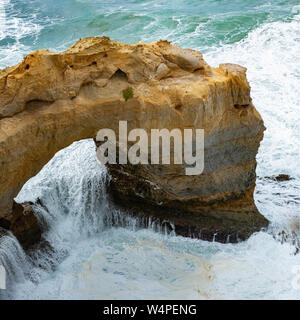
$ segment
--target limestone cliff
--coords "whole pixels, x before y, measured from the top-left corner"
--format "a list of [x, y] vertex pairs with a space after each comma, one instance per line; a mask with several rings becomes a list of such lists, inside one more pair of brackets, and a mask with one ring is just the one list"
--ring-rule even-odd
[[[264, 130], [263, 121], [251, 101], [250, 88], [245, 75], [246, 69], [237, 65], [225, 64], [213, 69], [204, 61], [200, 52], [181, 48], [166, 41], [160, 41], [149, 44], [139, 43], [132, 45], [115, 42], [103, 37], [81, 39], [65, 52], [55, 53], [45, 50], [39, 50], [30, 54], [19, 64], [0, 71], [0, 222], [7, 227], [14, 221], [12, 208], [13, 200], [27, 180], [36, 174], [59, 150], [80, 139], [94, 137], [100, 128], [110, 128], [118, 131], [118, 120], [128, 120], [128, 129], [141, 128], [148, 130], [152, 128], [201, 128], [205, 130], [205, 168], [203, 174], [196, 176], [186, 176], [183, 172], [183, 166], [109, 166], [112, 193], [118, 202], [139, 214], [156, 214], [174, 221], [179, 233], [188, 235], [187, 230], [193, 230], [198, 236], [201, 229], [209, 240], [214, 233], [222, 235], [219, 240], [223, 241], [229, 236], [244, 238], [268, 223], [256, 209], [253, 199], [255, 180], [256, 155]], [[123, 90], [131, 86], [133, 97], [124, 100]]]

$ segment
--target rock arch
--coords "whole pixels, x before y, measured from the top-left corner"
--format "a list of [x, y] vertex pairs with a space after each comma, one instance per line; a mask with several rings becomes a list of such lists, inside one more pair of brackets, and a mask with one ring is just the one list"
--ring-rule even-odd
[[[39, 50], [28, 55], [19, 65], [0, 70], [0, 221], [11, 221], [13, 217], [12, 205], [14, 198], [27, 180], [36, 174], [53, 156], [56, 152], [77, 140], [94, 137], [100, 128], [118, 129], [118, 120], [128, 120], [129, 128], [204, 128], [206, 136], [205, 173], [198, 177], [182, 176], [182, 168], [172, 167], [164, 169], [158, 173], [150, 166], [146, 169], [137, 170], [128, 184], [124, 179], [124, 168], [117, 167], [110, 169], [115, 181], [119, 179], [118, 186], [113, 190], [121, 196], [136, 197], [134, 180], [144, 183], [143, 176], [148, 176], [158, 184], [161, 191], [151, 194], [152, 199], [143, 199], [154, 205], [164, 197], [170, 208], [175, 205], [191, 212], [205, 212], [205, 217], [236, 219], [245, 226], [247, 236], [267, 223], [255, 208], [252, 195], [255, 182], [256, 155], [264, 130], [263, 121], [251, 102], [249, 85], [245, 75], [246, 68], [226, 63], [214, 69], [207, 65], [200, 52], [181, 48], [164, 40], [149, 44], [140, 43], [129, 45], [111, 41], [107, 37], [82, 39], [62, 53], [54, 53], [47, 50]], [[123, 92], [130, 86], [133, 91], [133, 97], [124, 99]], [[131, 187], [121, 189], [124, 184]]]

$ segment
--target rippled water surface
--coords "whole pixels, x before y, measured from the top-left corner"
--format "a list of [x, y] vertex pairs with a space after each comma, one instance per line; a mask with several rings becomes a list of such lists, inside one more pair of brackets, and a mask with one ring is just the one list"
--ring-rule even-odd
[[[267, 129], [258, 154], [257, 179], [255, 198], [258, 209], [272, 222], [268, 231], [256, 233], [247, 241], [236, 244], [221, 244], [167, 235], [153, 223], [146, 229], [139, 228], [137, 221], [127, 218], [107, 201], [104, 187], [106, 176], [105, 169], [96, 162], [93, 142], [89, 140], [77, 142], [57, 154], [40, 173], [26, 184], [18, 197], [18, 201], [41, 199], [48, 209], [39, 208], [39, 218], [45, 227], [44, 239], [51, 245], [37, 250], [26, 256], [14, 238], [9, 235], [0, 239], [0, 262], [9, 270], [8, 279], [9, 289], [1, 292], [3, 298], [37, 299], [74, 298], [128, 298], [265, 299], [300, 299], [300, 289], [295, 288], [295, 275], [292, 268], [300, 263], [300, 255], [295, 255], [296, 247], [295, 243], [300, 236], [300, 160], [299, 114], [300, 100], [300, 1], [252, 1], [241, 0], [219, 1], [213, 0], [137, 1], [58, 1], [16, 1], [0, 0], [0, 68], [19, 62], [26, 53], [39, 48], [47, 48], [56, 51], [63, 50], [80, 38], [87, 36], [109, 36], [114, 40], [131, 43], [167, 39], [183, 46], [201, 50], [207, 62], [214, 66], [226, 62], [238, 63], [247, 67], [247, 73], [252, 89], [253, 101], [263, 118]], [[275, 182], [267, 178], [281, 173], [289, 174], [293, 179], [285, 182]], [[277, 235], [284, 229], [289, 240], [282, 242]], [[119, 221], [120, 227], [110, 227], [112, 219]]]

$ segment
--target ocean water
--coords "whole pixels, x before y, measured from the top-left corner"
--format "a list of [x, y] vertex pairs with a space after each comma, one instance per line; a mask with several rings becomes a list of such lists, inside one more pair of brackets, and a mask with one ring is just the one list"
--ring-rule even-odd
[[[48, 48], [54, 51], [63, 50], [80, 38], [87, 36], [108, 36], [112, 39], [129, 43], [166, 39], [182, 46], [201, 50], [207, 62], [214, 66], [228, 61], [246, 66], [254, 103], [264, 119], [267, 129], [257, 157], [257, 183], [255, 191], [255, 200], [260, 212], [272, 222], [267, 231], [253, 234], [247, 241], [236, 244], [223, 244], [186, 238], [168, 234], [151, 220], [148, 228], [140, 228], [138, 221], [127, 217], [110, 203], [105, 192], [106, 171], [96, 160], [93, 142], [89, 140], [80, 141], [57, 153], [38, 175], [27, 182], [18, 196], [17, 201], [34, 201], [38, 196], [48, 208], [37, 207], [38, 217], [45, 230], [43, 238], [50, 246], [44, 245], [26, 255], [14, 237], [10, 233], [0, 239], [0, 262], [7, 270], [7, 290], [0, 290], [0, 297], [4, 299], [107, 299], [153, 299], [300, 299], [300, 281], [296, 271], [300, 263], [300, 254], [295, 254], [300, 240], [300, 118], [299, 114], [300, 98], [300, 1], [212, 0], [199, 1], [195, 0], [104, 1], [38, 0], [18, 1], [0, 0], [0, 68], [15, 64], [31, 51], [40, 48]], [[282, 173], [288, 174], [294, 179], [280, 183], [265, 178]], [[112, 220], [120, 222], [118, 227], [112, 227]], [[284, 229], [286, 240], [278, 235]]]

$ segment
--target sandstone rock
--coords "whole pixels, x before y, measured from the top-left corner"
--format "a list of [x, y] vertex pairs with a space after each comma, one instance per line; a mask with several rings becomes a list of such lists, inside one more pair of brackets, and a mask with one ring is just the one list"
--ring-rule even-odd
[[[204, 61], [200, 52], [180, 48], [166, 41], [147, 44], [141, 43], [129, 45], [111, 41], [104, 38], [83, 38], [63, 53], [55, 53], [45, 50], [39, 50], [30, 54], [19, 64], [0, 71], [0, 219], [11, 222], [14, 218], [12, 207], [14, 198], [27, 180], [36, 174], [59, 150], [80, 139], [95, 137], [100, 128], [109, 128], [118, 132], [119, 120], [128, 120], [128, 129], [143, 128], [149, 132], [153, 128], [181, 129], [188, 128], [205, 128], [205, 172], [198, 176], [186, 176], [182, 165], [162, 166], [109, 166], [112, 179], [111, 191], [123, 206], [139, 205], [139, 211], [149, 215], [153, 205], [157, 214], [164, 207], [169, 220], [173, 220], [172, 211], [175, 207], [178, 224], [200, 229], [207, 228], [209, 234], [220, 232], [236, 235], [240, 232], [243, 239], [267, 224], [266, 219], [257, 211], [253, 199], [255, 180], [256, 154], [265, 129], [261, 117], [251, 102], [249, 85], [245, 73], [246, 69], [236, 65], [225, 64], [213, 69]], [[133, 89], [133, 97], [125, 101], [123, 93], [129, 86]]]

